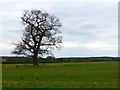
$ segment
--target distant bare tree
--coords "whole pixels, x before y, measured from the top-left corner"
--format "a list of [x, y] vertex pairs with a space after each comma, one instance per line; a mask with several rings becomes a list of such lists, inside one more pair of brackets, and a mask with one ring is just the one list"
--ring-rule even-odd
[[31, 56], [33, 57], [33, 65], [38, 65], [38, 61], [37, 59], [38, 55], [51, 54], [52, 54], [51, 48], [59, 48], [61, 46], [62, 40], [62, 36], [60, 35], [61, 31], [59, 29], [62, 25], [59, 20], [59, 19], [52, 15], [47, 14], [49, 13], [43, 12], [40, 10], [34, 10], [28, 11], [30, 10], [25, 10], [22, 17], [21, 17], [23, 25], [25, 26], [25, 29], [23, 34], [22, 41], [21, 40], [18, 44], [14, 44], [16, 45], [16, 47], [13, 51], [12, 53], [15, 54], [19, 54]]

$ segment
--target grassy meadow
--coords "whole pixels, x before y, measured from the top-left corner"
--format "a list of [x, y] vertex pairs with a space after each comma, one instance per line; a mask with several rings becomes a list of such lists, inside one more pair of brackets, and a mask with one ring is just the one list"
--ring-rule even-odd
[[87, 62], [69, 63], [42, 63], [38, 66], [32, 66], [32, 64], [24, 65], [26, 64], [3, 64], [2, 67], [2, 81], [3, 79], [2, 87], [5, 88], [118, 88], [118, 62], [116, 61], [111, 61], [107, 62], [104, 61], [100, 62]]

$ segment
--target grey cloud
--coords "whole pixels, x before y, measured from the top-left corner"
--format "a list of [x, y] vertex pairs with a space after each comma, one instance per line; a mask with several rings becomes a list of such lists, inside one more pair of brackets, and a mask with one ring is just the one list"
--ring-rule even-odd
[[91, 23], [82, 23], [84, 24], [80, 25], [80, 28], [83, 29], [91, 29], [89, 30], [94, 29], [100, 28], [95, 24]]
[[[0, 24], [5, 30], [0, 31], [3, 35], [2, 34], [2, 38], [0, 41], [4, 43], [9, 43], [15, 41], [15, 42], [20, 40], [21, 35], [22, 37], [22, 32], [20, 31], [22, 28], [20, 21], [20, 17], [22, 14], [23, 9], [32, 9], [34, 8], [41, 9], [54, 15], [59, 18], [61, 19], [59, 20], [63, 23], [63, 27], [61, 29], [63, 37], [63, 43], [66, 42], [72, 41], [74, 44], [78, 43], [80, 44], [79, 48], [70, 48], [72, 49], [66, 48], [64, 47], [60, 52], [56, 52], [55, 50], [57, 56], [90, 56], [95, 55], [93, 56], [102, 55], [116, 55], [117, 52], [113, 50], [109, 51], [110, 52], [103, 50], [104, 51], [99, 51], [84, 47], [81, 45], [85, 45], [88, 43], [94, 43], [98, 42], [106, 44], [111, 44], [111, 46], [117, 44], [117, 7], [112, 4], [113, 5], [108, 6], [103, 3], [74, 3], [66, 2], [68, 3], [62, 2], [53, 2], [55, 3], [50, 2], [42, 3], [43, 5], [41, 6], [39, 1], [36, 0], [36, 2], [32, 3], [34, 0], [32, 1], [30, 0], [30, 2], [28, 1], [24, 3], [22, 1], [18, 1], [10, 3], [10, 2], [6, 4], [6, 2], [1, 6], [4, 8], [0, 8], [0, 10], [3, 12], [0, 15], [3, 19], [2, 24]], [[4, 54], [8, 52], [5, 49]], [[8, 50], [9, 52], [11, 51], [9, 50]]]

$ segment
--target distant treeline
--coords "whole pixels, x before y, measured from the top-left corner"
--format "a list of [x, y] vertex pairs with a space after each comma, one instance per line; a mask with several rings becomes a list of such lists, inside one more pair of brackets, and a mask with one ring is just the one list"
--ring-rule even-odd
[[[119, 61], [120, 59], [120, 58], [116, 57], [73, 57], [63, 58], [65, 57], [61, 58], [57, 58], [51, 57], [50, 56], [46, 58], [38, 58], [39, 63], [60, 63], [64, 62], [62, 63], [67, 62], [84, 62], [91, 61], [89, 62], [94, 61]], [[28, 57], [4, 57], [6, 56], [0, 58], [3, 58], [1, 59], [3, 64], [23, 64], [32, 63], [33, 62], [32, 58]]]

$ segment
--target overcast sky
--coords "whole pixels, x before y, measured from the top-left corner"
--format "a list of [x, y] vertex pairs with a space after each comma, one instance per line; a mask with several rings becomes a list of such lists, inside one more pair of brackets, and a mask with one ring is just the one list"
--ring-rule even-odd
[[43, 0], [0, 0], [0, 55], [11, 55], [11, 51], [16, 47], [11, 43], [16, 43], [21, 40], [22, 35], [24, 27], [21, 23], [21, 17], [23, 13], [23, 10], [28, 9], [28, 10], [35, 9], [39, 9], [41, 10], [49, 13], [56, 16], [58, 18], [59, 18], [63, 26], [59, 29], [62, 31], [63, 41], [62, 47], [60, 50], [56, 50], [54, 51], [55, 57], [70, 57], [91, 56], [118, 56], [118, 0]]

